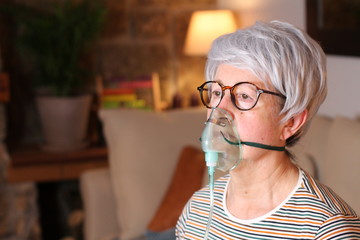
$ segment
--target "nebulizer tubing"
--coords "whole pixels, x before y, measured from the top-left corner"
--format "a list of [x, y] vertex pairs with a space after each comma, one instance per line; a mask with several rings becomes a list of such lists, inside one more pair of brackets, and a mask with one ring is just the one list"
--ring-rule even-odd
[[206, 152], [205, 154], [205, 158], [208, 163], [208, 161], [216, 163], [215, 164], [215, 166], [207, 166], [208, 170], [209, 185], [210, 195], [210, 207], [209, 211], [208, 222], [206, 227], [206, 231], [204, 236], [204, 240], [208, 238], [208, 234], [210, 229], [213, 212], [214, 206], [214, 177], [215, 169], [218, 157], [218, 153], [214, 152]]
[[206, 164], [208, 169], [209, 183], [210, 199], [209, 214], [204, 239], [208, 239], [214, 208], [214, 178], [215, 168], [225, 172], [234, 169], [239, 163], [241, 159], [241, 143], [239, 135], [235, 126], [233, 123], [233, 118], [226, 110], [219, 108], [213, 108], [207, 121], [201, 137], [201, 142], [202, 148], [205, 153]]

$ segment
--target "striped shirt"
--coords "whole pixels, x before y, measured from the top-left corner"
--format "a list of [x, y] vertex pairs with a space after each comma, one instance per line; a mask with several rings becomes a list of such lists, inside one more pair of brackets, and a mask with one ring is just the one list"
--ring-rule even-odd
[[[214, 198], [214, 210], [209, 233], [209, 239], [302, 239], [315, 239], [319, 240], [328, 239], [360, 239], [360, 220], [352, 208], [347, 204], [329, 188], [318, 182], [301, 169], [297, 186], [284, 202], [275, 209], [263, 216], [255, 219], [247, 220], [242, 220], [238, 219], [229, 213], [226, 207], [224, 198], [230, 177], [227, 175], [219, 179], [215, 183]], [[176, 233], [177, 239], [203, 239], [208, 221], [209, 207], [209, 188], [206, 187], [194, 194], [185, 207], [182, 214], [179, 219], [176, 228]]]

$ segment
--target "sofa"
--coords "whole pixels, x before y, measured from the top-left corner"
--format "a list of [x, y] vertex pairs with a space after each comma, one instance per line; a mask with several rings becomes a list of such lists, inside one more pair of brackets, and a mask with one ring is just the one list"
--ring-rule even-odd
[[[99, 115], [103, 124], [104, 134], [109, 152], [109, 168], [93, 170], [83, 173], [80, 179], [80, 187], [85, 211], [84, 234], [86, 240], [112, 240], [119, 239], [124, 240], [145, 239], [169, 239], [165, 236], [173, 235], [176, 221], [185, 203], [192, 193], [208, 182], [204, 162], [204, 155], [200, 149], [199, 138], [203, 129], [206, 118], [206, 110], [202, 108], [187, 109], [158, 112], [120, 109], [106, 110], [100, 110]], [[303, 168], [325, 184], [330, 186], [344, 198], [356, 211], [360, 212], [359, 170], [360, 164], [360, 122], [342, 117], [330, 118], [323, 116], [316, 116], [313, 120], [312, 125], [300, 142], [291, 150], [296, 157], [295, 161]], [[216, 171], [217, 177], [224, 173]]]

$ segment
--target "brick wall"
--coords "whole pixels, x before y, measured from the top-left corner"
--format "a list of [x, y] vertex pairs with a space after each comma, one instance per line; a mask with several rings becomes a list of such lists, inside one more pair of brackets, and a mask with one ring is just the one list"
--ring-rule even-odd
[[194, 57], [184, 56], [182, 51], [189, 20], [192, 12], [201, 9], [211, 9], [216, 7], [216, 0], [105, 0], [109, 11], [108, 16], [98, 50], [97, 55], [98, 70], [102, 73], [104, 79], [110, 79], [113, 77], [123, 77], [130, 79], [143, 75], [147, 75], [155, 71], [159, 73], [161, 82], [162, 98], [170, 103], [175, 93], [180, 93], [186, 106], [190, 98], [191, 94], [196, 94], [196, 88], [204, 79], [203, 74], [205, 62], [205, 57]]

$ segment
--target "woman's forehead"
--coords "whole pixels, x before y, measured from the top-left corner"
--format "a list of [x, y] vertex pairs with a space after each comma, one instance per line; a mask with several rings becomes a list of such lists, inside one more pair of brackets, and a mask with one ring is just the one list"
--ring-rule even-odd
[[218, 68], [215, 75], [214, 81], [217, 81], [224, 85], [231, 86], [239, 82], [250, 82], [255, 84], [260, 87], [264, 87], [265, 85], [264, 81], [263, 81], [256, 76], [252, 71], [246, 68], [240, 68], [236, 67], [226, 64], [220, 64]]

